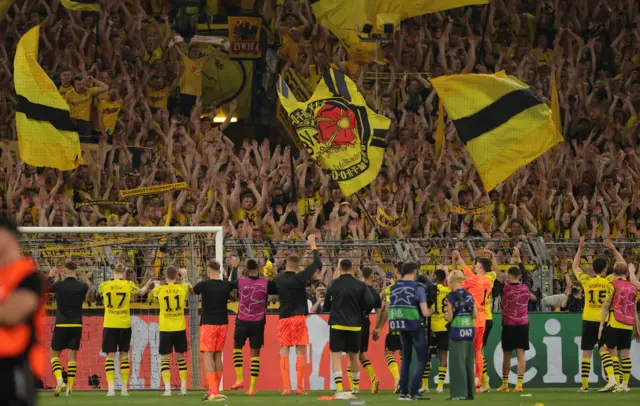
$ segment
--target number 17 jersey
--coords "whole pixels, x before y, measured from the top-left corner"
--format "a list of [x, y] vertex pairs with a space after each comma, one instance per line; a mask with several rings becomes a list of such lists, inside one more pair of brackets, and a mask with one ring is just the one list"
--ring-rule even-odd
[[154, 295], [158, 300], [160, 309], [159, 320], [159, 332], [170, 332], [186, 330], [185, 312], [185, 308], [189, 291], [189, 284], [176, 284], [172, 283], [165, 285], [159, 285], [154, 288]]
[[104, 316], [104, 328], [116, 328], [125, 329], [131, 327], [130, 312], [130, 308], [131, 296], [138, 293], [138, 289], [132, 281], [117, 279], [116, 280], [106, 281], [99, 285], [99, 292], [103, 297], [105, 311]]
[[583, 272], [581, 272], [576, 274], [578, 281], [582, 284], [584, 291], [584, 305], [582, 317], [584, 321], [600, 322], [602, 309], [604, 303], [606, 299], [608, 280], [598, 275], [594, 277], [592, 277]]

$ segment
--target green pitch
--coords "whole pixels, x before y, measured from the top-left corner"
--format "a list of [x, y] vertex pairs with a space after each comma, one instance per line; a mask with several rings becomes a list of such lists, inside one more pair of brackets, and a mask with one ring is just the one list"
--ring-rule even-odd
[[[574, 389], [533, 389], [527, 393], [532, 396], [523, 396], [513, 393], [504, 394], [495, 392], [477, 395], [473, 405], [478, 406], [534, 406], [542, 404], [546, 406], [570, 406], [574, 405], [585, 406], [602, 406], [608, 403], [622, 406], [640, 405], [640, 388], [633, 388], [631, 393], [576, 393]], [[129, 397], [106, 397], [106, 392], [76, 392], [70, 397], [62, 396], [58, 398], [54, 398], [51, 392], [39, 394], [39, 406], [111, 406], [126, 405], [130, 406], [155, 405], [191, 405], [202, 404], [203, 392], [190, 392], [187, 397], [178, 396], [176, 391], [172, 397], [161, 397], [159, 391], [147, 391], [139, 392], [131, 391]], [[320, 406], [326, 402], [316, 401], [317, 397], [330, 394], [330, 392], [319, 392], [315, 391], [306, 396], [292, 396], [283, 397], [277, 392], [262, 392], [253, 397], [248, 397], [241, 393], [234, 393], [224, 392], [228, 397], [228, 402], [210, 403], [229, 406], [274, 405], [282, 406], [293, 405], [315, 405]], [[397, 396], [389, 392], [384, 392], [376, 395], [361, 394], [360, 399], [366, 401], [367, 406], [388, 405], [397, 402]], [[450, 404], [447, 394], [440, 394], [430, 393], [431, 401], [427, 404]], [[346, 404], [346, 401], [333, 401], [328, 404]]]

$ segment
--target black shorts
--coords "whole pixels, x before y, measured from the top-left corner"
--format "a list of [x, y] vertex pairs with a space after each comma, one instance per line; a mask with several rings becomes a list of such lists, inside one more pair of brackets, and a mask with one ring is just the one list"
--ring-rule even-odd
[[13, 362], [9, 362], [3, 363], [0, 369], [0, 395], [2, 405], [19, 406], [34, 406], [36, 403], [36, 390], [34, 377], [30, 367], [29, 362], [25, 356], [24, 359]]
[[103, 331], [102, 348], [102, 352], [106, 353], [125, 352], [129, 352], [132, 335], [132, 328], [104, 328]]
[[503, 351], [513, 351], [518, 349], [529, 350], [529, 328], [528, 324], [526, 325], [514, 325], [516, 326], [504, 325], [502, 327], [502, 347]]
[[264, 345], [264, 337], [265, 323], [264, 321], [250, 322], [241, 321], [236, 319], [234, 338], [234, 346], [237, 350], [243, 348], [248, 338], [249, 342], [250, 348], [256, 350], [261, 349]]
[[447, 331], [444, 331], [440, 332], [436, 332], [434, 333], [435, 341], [435, 346], [438, 351], [448, 351], [449, 349], [449, 332]]
[[166, 332], [160, 331], [159, 336], [159, 344], [158, 351], [160, 355], [169, 355], [175, 350], [176, 353], [186, 353], [188, 349], [186, 330], [180, 331]]
[[399, 333], [395, 333], [389, 332], [391, 333], [388, 333], [385, 339], [385, 350], [388, 351], [394, 352], [399, 351], [401, 351], [402, 347], [401, 341]]
[[338, 330], [339, 329], [330, 328], [330, 351], [333, 353], [356, 353], [360, 352], [361, 338], [361, 331]]
[[59, 327], [55, 326], [53, 332], [51, 344], [51, 350], [56, 351], [62, 351], [66, 349], [71, 350], [77, 351], [80, 349], [80, 345], [82, 336], [82, 327]]
[[493, 325], [493, 320], [486, 320], [485, 327], [485, 329], [483, 339], [483, 348], [486, 347], [490, 332], [491, 332]]
[[586, 351], [592, 351], [596, 345], [600, 344], [598, 341], [599, 325], [601, 323], [592, 321], [584, 321], [583, 319], [582, 326], [581, 350]]
[[362, 328], [361, 333], [360, 353], [365, 353], [367, 352], [369, 347], [370, 333], [370, 326], [367, 322]]
[[606, 345], [608, 349], [626, 350], [630, 349], [633, 337], [633, 331], [624, 329], [615, 328], [608, 326], [606, 326], [603, 331], [602, 342]]

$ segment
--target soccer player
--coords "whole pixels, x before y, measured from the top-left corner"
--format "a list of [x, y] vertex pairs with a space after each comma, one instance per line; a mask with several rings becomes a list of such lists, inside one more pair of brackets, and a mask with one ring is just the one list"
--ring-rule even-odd
[[36, 401], [36, 391], [34, 385], [34, 376], [42, 378], [45, 353], [39, 342], [41, 332], [44, 328], [44, 288], [35, 264], [31, 259], [23, 257], [20, 252], [18, 228], [14, 221], [4, 213], [0, 213], [0, 380], [0, 398], [3, 404], [18, 406], [34, 406]]
[[372, 386], [372, 393], [378, 393], [380, 384], [380, 380], [376, 375], [375, 371], [371, 362], [366, 355], [369, 345], [371, 323], [370, 322], [370, 314], [375, 308], [377, 321], [381, 318], [381, 309], [382, 305], [380, 295], [373, 286], [374, 278], [374, 269], [370, 267], [363, 267], [362, 270], [363, 281], [374, 300], [371, 307], [365, 308], [361, 333], [361, 342], [359, 358], [361, 365], [367, 372], [371, 380]]
[[[451, 292], [450, 288], [446, 286], [447, 280], [447, 271], [439, 269], [434, 272], [434, 277], [437, 290], [437, 297], [432, 307], [432, 313], [430, 318], [431, 330], [434, 334], [436, 343], [436, 349], [438, 353], [438, 360], [439, 364], [438, 373], [438, 382], [436, 390], [437, 393], [443, 393], [444, 383], [447, 372], [447, 357], [449, 346], [449, 334], [447, 328], [447, 321], [445, 317], [447, 313], [447, 295]], [[428, 374], [425, 381], [423, 381], [423, 389], [428, 392], [429, 380]]]
[[601, 257], [594, 259], [592, 264], [593, 276], [586, 273], [581, 269], [580, 264], [584, 248], [584, 237], [581, 237], [577, 251], [572, 264], [572, 269], [579, 283], [583, 284], [585, 303], [582, 315], [582, 329], [581, 348], [582, 352], [581, 369], [581, 376], [582, 384], [578, 392], [589, 392], [589, 378], [591, 370], [591, 364], [592, 352], [594, 348], [598, 344], [598, 329], [603, 306], [609, 281], [605, 279], [607, 270], [607, 260]]
[[530, 299], [535, 300], [535, 295], [531, 294], [527, 285], [522, 283], [523, 271], [524, 267], [521, 263], [519, 267], [511, 267], [508, 271], [508, 280], [503, 289], [501, 304], [503, 320], [502, 337], [501, 337], [503, 353], [503, 368], [502, 385], [497, 392], [509, 392], [509, 388], [508, 381], [511, 368], [511, 356], [513, 351], [516, 351], [517, 361], [517, 383], [513, 392], [522, 393], [523, 389], [522, 387], [523, 379], [526, 368], [525, 351], [529, 349], [528, 303]]
[[122, 383], [121, 396], [128, 396], [127, 390], [130, 372], [129, 353], [132, 335], [130, 312], [130, 304], [132, 295], [145, 295], [153, 285], [153, 280], [149, 280], [142, 289], [138, 289], [132, 281], [126, 280], [125, 275], [126, 269], [123, 264], [117, 264], [113, 270], [113, 280], [103, 282], [99, 286], [99, 292], [103, 297], [105, 306], [102, 345], [102, 352], [106, 353], [105, 364], [105, 370], [108, 386], [107, 397], [115, 396], [115, 353], [120, 352], [120, 372]]
[[[67, 397], [72, 393], [77, 367], [76, 360], [82, 336], [82, 306], [88, 291], [88, 285], [78, 279], [76, 263], [68, 260], [64, 265], [64, 269], [55, 278], [62, 276], [65, 278], [53, 283], [50, 289], [54, 295], [57, 305], [55, 325], [52, 337], [51, 348], [51, 365], [57, 384], [53, 394], [57, 397], [66, 388]], [[60, 356], [63, 350], [68, 350], [67, 355], [68, 359], [67, 366], [67, 384], [65, 385], [62, 375], [63, 371]]]
[[455, 250], [452, 254], [454, 265], [460, 264], [466, 277], [462, 284], [462, 288], [467, 290], [474, 298], [476, 306], [478, 310], [478, 317], [474, 318], [475, 330], [474, 342], [475, 354], [475, 365], [476, 387], [481, 386], [481, 380], [483, 372], [483, 356], [482, 352], [484, 335], [486, 320], [486, 304], [493, 287], [493, 282], [486, 274], [492, 270], [492, 261], [485, 257], [478, 257], [475, 261], [473, 271], [467, 267], [459, 251]]
[[235, 323], [233, 360], [236, 373], [236, 382], [231, 389], [238, 390], [244, 387], [243, 378], [243, 347], [248, 339], [250, 344], [251, 370], [251, 376], [250, 387], [246, 394], [250, 396], [255, 395], [260, 368], [260, 351], [264, 344], [264, 334], [268, 296], [277, 294], [276, 286], [273, 281], [263, 278], [257, 261], [249, 259], [246, 266], [247, 276], [241, 277], [238, 281], [239, 308]]
[[[600, 350], [603, 362], [609, 381], [599, 392], [607, 392], [613, 390], [617, 392], [629, 392], [628, 384], [632, 367], [629, 351], [633, 335], [640, 341], [640, 325], [636, 308], [637, 296], [635, 286], [626, 277], [628, 268], [626, 263], [618, 261], [614, 265], [614, 271], [615, 279], [608, 284], [605, 301], [602, 308], [598, 337], [606, 345], [606, 349]], [[619, 353], [621, 359], [622, 385], [617, 385], [612, 361], [605, 362], [606, 354], [610, 354], [612, 358], [616, 358]], [[635, 266], [631, 266], [628, 271], [635, 272]]]
[[208, 393], [204, 398], [208, 401], [223, 401], [228, 398], [220, 393], [219, 389], [223, 374], [222, 354], [227, 336], [228, 326], [227, 304], [232, 291], [237, 288], [237, 284], [221, 279], [221, 268], [218, 262], [211, 260], [207, 265], [207, 272], [208, 280], [203, 280], [197, 283], [193, 288], [194, 293], [202, 296], [202, 312], [200, 320], [200, 350], [203, 354], [204, 365], [208, 387]]
[[[400, 377], [400, 400], [429, 400], [419, 395], [421, 381], [429, 351], [426, 327], [426, 319], [430, 316], [431, 312], [427, 305], [427, 296], [424, 286], [415, 281], [419, 267], [414, 263], [404, 263], [401, 270], [402, 279], [398, 280], [391, 289], [389, 308], [389, 327], [391, 331], [399, 331], [402, 344], [403, 360]], [[416, 354], [416, 363], [413, 377], [409, 376], [411, 372], [411, 362], [414, 350]]]
[[[394, 385], [396, 389], [395, 393], [399, 393], [399, 381], [400, 375], [398, 365], [396, 358], [396, 353], [401, 352], [402, 347], [401, 346], [400, 333], [396, 332], [388, 331], [385, 340], [385, 357], [388, 368], [394, 379]], [[376, 322], [377, 326], [373, 333], [372, 337], [374, 341], [378, 340], [383, 326], [385, 325], [388, 320], [388, 307], [390, 299], [390, 292], [392, 284], [385, 289], [385, 295], [382, 304], [380, 319]], [[396, 267], [396, 280], [399, 279], [399, 268], [402, 266], [398, 264]]]
[[310, 234], [307, 241], [313, 253], [313, 262], [300, 273], [300, 262], [297, 255], [288, 255], [285, 272], [281, 273], [275, 277], [274, 282], [280, 302], [278, 328], [278, 337], [280, 348], [280, 368], [283, 385], [283, 395], [289, 395], [291, 391], [289, 354], [292, 346], [296, 349], [296, 372], [297, 382], [296, 395], [302, 395], [306, 394], [303, 387], [304, 371], [306, 360], [306, 347], [309, 343], [309, 337], [306, 322], [306, 316], [308, 312], [306, 287], [308, 282], [321, 270], [322, 264], [316, 245], [316, 235]]
[[187, 340], [185, 314], [185, 308], [189, 294], [193, 292], [190, 284], [179, 281], [180, 274], [185, 275], [186, 271], [179, 271], [175, 266], [168, 266], [164, 272], [164, 278], [165, 284], [155, 286], [153, 293], [154, 297], [158, 300], [160, 308], [159, 321], [159, 346], [158, 350], [161, 357], [161, 374], [165, 386], [165, 390], [162, 396], [172, 396], [170, 363], [171, 355], [175, 351], [181, 385], [181, 396], [187, 396], [187, 366], [185, 358], [187, 351]]
[[[491, 290], [487, 299], [485, 330], [483, 336], [483, 351], [487, 344], [489, 336], [493, 326], [493, 318], [492, 309], [493, 299], [492, 290]], [[486, 275], [491, 281], [493, 290], [493, 285], [500, 276], [500, 281], [504, 283], [506, 281], [506, 277], [503, 272], [498, 271], [498, 266], [496, 257], [492, 251], [484, 250], [484, 253], [488, 255], [492, 262], [492, 267], [491, 271], [486, 273]], [[480, 393], [487, 393], [491, 390], [489, 382], [488, 368], [486, 358], [483, 353], [482, 359], [483, 363], [482, 369], [481, 388]], [[519, 248], [515, 246], [513, 255], [517, 262], [521, 264], [521, 260]]]
[[[360, 372], [359, 357], [364, 310], [373, 307], [374, 299], [364, 283], [354, 277], [354, 271], [351, 261], [346, 259], [339, 261], [333, 282], [329, 285], [325, 299], [324, 310], [329, 312], [330, 335], [329, 339], [333, 372], [336, 391], [335, 399], [342, 400], [353, 400], [359, 388]], [[352, 372], [353, 385], [351, 393], [344, 391], [342, 381], [343, 374], [341, 361], [342, 353], [347, 353], [349, 360], [348, 364]]]

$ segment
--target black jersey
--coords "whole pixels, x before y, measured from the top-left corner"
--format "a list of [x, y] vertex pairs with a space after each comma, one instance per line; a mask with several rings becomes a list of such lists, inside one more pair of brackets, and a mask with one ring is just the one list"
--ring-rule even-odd
[[56, 319], [56, 326], [67, 327], [82, 327], [82, 306], [86, 296], [88, 289], [87, 285], [75, 278], [69, 277], [65, 279], [54, 283], [51, 287], [51, 292], [55, 294], [55, 299], [57, 304]]

